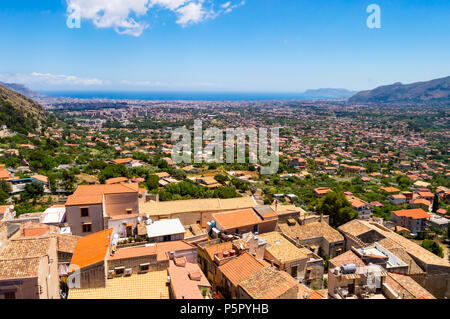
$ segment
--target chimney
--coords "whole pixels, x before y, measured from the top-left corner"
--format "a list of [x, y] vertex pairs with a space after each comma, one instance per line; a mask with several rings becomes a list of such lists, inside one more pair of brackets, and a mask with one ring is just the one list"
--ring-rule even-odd
[[323, 213], [321, 213], [320, 216], [320, 223], [323, 223]]
[[257, 259], [263, 259], [264, 257], [265, 250], [266, 246], [266, 242], [263, 240], [254, 235], [251, 235], [249, 241], [248, 239], [247, 244], [249, 247], [249, 252]]

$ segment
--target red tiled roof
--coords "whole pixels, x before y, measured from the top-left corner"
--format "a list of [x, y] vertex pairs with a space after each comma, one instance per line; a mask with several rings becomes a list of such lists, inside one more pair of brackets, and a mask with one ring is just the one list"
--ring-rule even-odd
[[414, 219], [419, 219], [428, 218], [432, 217], [422, 209], [418, 208], [420, 209], [413, 209], [394, 211], [392, 213], [399, 217], [406, 217]]
[[227, 278], [233, 285], [237, 287], [239, 283], [246, 279], [263, 268], [264, 268], [263, 264], [255, 258], [249, 253], [245, 253], [231, 260], [225, 264], [219, 267], [219, 269]]
[[76, 270], [76, 267], [83, 268], [100, 262], [104, 260], [109, 250], [111, 244], [113, 229], [109, 229], [107, 230], [101, 231], [85, 237], [79, 239], [76, 246], [70, 265], [69, 272]]

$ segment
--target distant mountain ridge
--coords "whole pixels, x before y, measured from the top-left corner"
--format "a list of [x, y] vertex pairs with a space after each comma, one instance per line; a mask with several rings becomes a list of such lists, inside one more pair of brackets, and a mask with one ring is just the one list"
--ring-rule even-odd
[[410, 84], [395, 83], [395, 84], [379, 87], [372, 90], [364, 91], [358, 93], [349, 99], [349, 103], [397, 103], [420, 102], [450, 102], [450, 76], [448, 77], [422, 82], [418, 82]]
[[5, 86], [0, 84], [0, 125], [5, 125], [11, 130], [25, 134], [38, 128], [41, 121], [45, 120], [48, 116], [41, 105], [32, 99]]
[[39, 93], [28, 88], [24, 85], [16, 83], [8, 83], [0, 82], [0, 84], [21, 94], [32, 99], [41, 98], [46, 97], [46, 95]]

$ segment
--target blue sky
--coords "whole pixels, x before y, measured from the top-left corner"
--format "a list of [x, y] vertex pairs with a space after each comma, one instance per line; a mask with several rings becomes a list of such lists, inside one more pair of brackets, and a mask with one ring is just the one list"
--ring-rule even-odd
[[[244, 0], [102, 0], [2, 0], [0, 6], [0, 81], [19, 82], [38, 90], [228, 91], [267, 92], [298, 92], [308, 89], [333, 87], [360, 90], [398, 82], [406, 83], [431, 79], [450, 75], [450, 0]], [[373, 2], [381, 7], [381, 29], [369, 29], [365, 23], [369, 14], [365, 9]], [[77, 5], [82, 17], [80, 29], [71, 29], [66, 26], [68, 4]], [[104, 11], [95, 11], [95, 5]]]

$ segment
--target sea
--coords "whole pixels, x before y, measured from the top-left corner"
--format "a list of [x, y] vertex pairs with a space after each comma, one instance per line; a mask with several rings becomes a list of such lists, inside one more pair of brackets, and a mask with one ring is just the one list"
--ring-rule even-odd
[[175, 101], [179, 100], [192, 101], [244, 101], [242, 100], [253, 101], [280, 100], [310, 100], [324, 97], [305, 96], [301, 93], [256, 93], [210, 92], [124, 92], [119, 92], [83, 91], [47, 91], [42, 93], [48, 96], [55, 97], [66, 97], [84, 99], [101, 99], [122, 100]]

